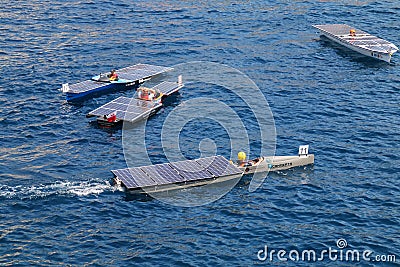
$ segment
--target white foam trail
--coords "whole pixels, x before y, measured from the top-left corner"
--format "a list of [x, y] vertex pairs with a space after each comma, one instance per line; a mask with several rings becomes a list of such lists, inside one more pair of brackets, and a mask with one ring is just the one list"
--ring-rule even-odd
[[50, 184], [41, 184], [37, 185], [25, 186], [20, 185], [13, 187], [5, 185], [0, 185], [0, 198], [4, 198], [11, 199], [15, 198], [26, 199], [42, 198], [54, 195], [74, 195], [79, 196], [98, 195], [106, 191], [114, 192], [119, 189], [110, 184], [108, 181], [97, 179], [91, 179], [93, 180], [75, 182], [65, 181], [57, 182]]
[[67, 190], [68, 194], [72, 194], [80, 196], [94, 195], [98, 195], [104, 192], [105, 191], [109, 191], [113, 190], [113, 187], [109, 184], [103, 183], [99, 184], [95, 184], [91, 183], [93, 184], [86, 184], [88, 185], [82, 184], [73, 184], [69, 185]]

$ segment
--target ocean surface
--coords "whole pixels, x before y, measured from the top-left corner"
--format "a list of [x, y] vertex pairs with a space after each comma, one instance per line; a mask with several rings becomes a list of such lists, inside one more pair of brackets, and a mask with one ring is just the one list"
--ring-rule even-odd
[[[311, 24], [346, 23], [400, 45], [400, 5], [398, 1], [343, 0], [294, 1], [44, 1], [10, 1], [0, 7], [0, 141], [0, 266], [240, 266], [263, 265], [298, 266], [399, 266], [400, 260], [400, 96], [400, 53], [395, 54], [391, 64], [368, 59], [321, 38]], [[127, 167], [123, 150], [123, 129], [102, 129], [84, 116], [91, 110], [122, 95], [133, 96], [134, 89], [107, 94], [69, 105], [59, 90], [62, 83], [83, 81], [99, 73], [140, 63], [170, 66], [189, 62], [208, 62], [235, 69], [253, 81], [269, 103], [255, 108], [272, 112], [276, 133], [276, 156], [297, 154], [298, 146], [308, 144], [315, 155], [315, 165], [269, 174], [257, 191], [249, 192], [250, 177], [245, 177], [228, 193], [215, 201], [194, 207], [172, 205], [156, 199], [132, 199], [110, 184], [111, 170]], [[242, 99], [212, 84], [193, 83], [181, 89], [146, 125], [146, 150], [152, 163], [166, 162], [160, 133], [167, 116], [181, 104], [199, 97], [214, 97], [212, 91], [219, 88], [218, 100], [234, 108], [248, 131], [253, 156], [261, 151], [260, 128], [254, 126], [253, 107], [245, 107]], [[183, 129], [179, 144], [183, 155], [192, 158], [200, 156], [202, 148], [215, 146], [218, 154], [230, 156], [229, 129], [224, 129], [218, 121], [203, 118], [188, 122]], [[346, 260], [344, 256], [349, 250], [370, 251], [368, 259]], [[303, 250], [316, 250], [318, 258], [310, 261], [301, 258]], [[321, 255], [321, 250], [337, 250], [333, 255]]]

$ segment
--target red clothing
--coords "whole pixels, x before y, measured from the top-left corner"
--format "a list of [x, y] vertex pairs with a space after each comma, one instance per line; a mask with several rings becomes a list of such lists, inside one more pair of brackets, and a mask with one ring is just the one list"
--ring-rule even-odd
[[118, 74], [114, 72], [114, 74], [113, 72], [110, 76], [110, 80], [114, 81], [112, 80], [118, 80]]
[[106, 116], [108, 122], [115, 122], [117, 118], [116, 116], [117, 114], [115, 110], [114, 112]]

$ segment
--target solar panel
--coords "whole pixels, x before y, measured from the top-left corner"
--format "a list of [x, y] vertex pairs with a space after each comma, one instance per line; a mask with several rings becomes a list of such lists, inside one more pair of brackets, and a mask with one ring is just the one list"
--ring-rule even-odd
[[361, 43], [359, 44], [366, 45], [371, 45], [369, 46], [373, 45], [377, 45], [380, 46], [376, 41], [370, 40], [364, 40], [359, 42]]
[[389, 45], [392, 44], [388, 41], [382, 39], [378, 39], [376, 40], [375, 41], [375, 42], [381, 44], [385, 45]]
[[119, 110], [123, 111], [127, 110], [128, 106], [129, 105], [113, 102], [109, 102], [111, 103], [108, 103], [105, 107], [109, 109], [115, 110]]
[[204, 167], [215, 176], [218, 177], [222, 176], [233, 175], [242, 173], [242, 171], [232, 164], [225, 158], [221, 156], [217, 156], [213, 157], [203, 158], [196, 160], [198, 163]]
[[396, 49], [391, 46], [387, 45], [382, 45], [381, 48], [387, 50], [388, 51], [392, 51]]
[[116, 177], [117, 177], [123, 182], [126, 187], [131, 189], [134, 188], [140, 188], [141, 186], [136, 182], [131, 173], [129, 169], [122, 169], [118, 170], [114, 170], [112, 171]]
[[138, 63], [140, 64], [137, 64], [130, 66], [117, 70], [120, 73], [135, 73], [136, 71], [143, 70], [150, 72], [154, 72], [167, 71], [171, 70], [174, 68], [158, 66], [149, 64]]
[[136, 184], [137, 184], [141, 187], [154, 186], [158, 185], [157, 181], [156, 181], [145, 173], [143, 171], [140, 167], [135, 167], [137, 168], [132, 168], [128, 169], [132, 178]]
[[137, 99], [133, 99], [133, 100], [127, 107], [124, 111], [128, 111], [126, 112], [141, 114], [153, 109], [156, 107], [161, 106], [161, 103], [158, 103], [147, 101]]
[[358, 45], [356, 46], [364, 45], [366, 44], [362, 41], [355, 41], [351, 43], [354, 45]]
[[149, 166], [141, 167], [142, 170], [160, 184], [164, 184], [175, 183], [184, 182], [185, 180], [177, 171], [172, 168], [169, 164], [165, 163], [166, 164], [160, 164]]
[[182, 176], [187, 180], [190, 181], [202, 179], [209, 179], [214, 177], [212, 173], [208, 171], [205, 167], [201, 166], [196, 160], [189, 160], [187, 161], [183, 161], [170, 163], [171, 166]]
[[389, 42], [382, 39], [378, 38], [375, 36], [367, 35], [369, 36], [366, 36], [358, 38], [357, 39], [362, 41], [369, 42], [382, 43], [380, 42], [385, 43], [389, 43]]
[[[338, 36], [343, 35], [348, 35], [350, 30], [350, 29], [354, 29], [354, 28], [348, 25], [344, 24], [328, 24], [324, 25], [314, 25], [314, 27], [327, 32], [334, 35]], [[364, 34], [368, 34], [362, 30], [356, 29], [355, 28], [357, 35]]]
[[172, 70], [172, 68], [168, 67], [157, 66], [148, 64], [136, 64], [136, 65], [124, 68], [116, 71], [118, 74], [120, 78], [130, 80], [134, 80], [134, 81], [147, 78], [168, 71]]
[[80, 93], [93, 90], [98, 88], [112, 86], [114, 86], [109, 83], [97, 82], [90, 80], [88, 80], [74, 84], [69, 85], [69, 93]]
[[177, 91], [184, 86], [182, 85], [184, 84], [179, 84], [176, 82], [169, 82], [165, 81], [153, 87], [152, 89], [158, 90], [165, 95], [169, 95]]
[[145, 118], [146, 117], [145, 115], [149, 113], [144, 114], [140, 114], [127, 112], [121, 117], [121, 121], [122, 120], [129, 122], [133, 122], [132, 123]]

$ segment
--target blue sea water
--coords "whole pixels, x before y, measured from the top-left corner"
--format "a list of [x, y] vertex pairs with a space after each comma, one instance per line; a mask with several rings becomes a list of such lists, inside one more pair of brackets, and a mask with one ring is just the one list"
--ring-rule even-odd
[[[215, 1], [10, 1], [0, 8], [0, 125], [1, 129], [0, 182], [0, 266], [248, 266], [252, 265], [317, 266], [353, 266], [398, 265], [400, 258], [400, 192], [399, 188], [400, 134], [400, 54], [395, 54], [392, 65], [368, 59], [321, 39], [311, 24], [347, 23], [400, 45], [400, 6], [398, 1]], [[76, 104], [68, 104], [58, 89], [62, 83], [85, 80], [101, 71], [143, 63], [171, 66], [194, 61], [207, 61], [226, 65], [241, 71], [253, 80], [267, 99], [276, 123], [276, 155], [296, 154], [298, 145], [310, 143], [310, 150], [316, 156], [315, 166], [277, 173], [270, 173], [260, 188], [253, 193], [248, 190], [248, 180], [242, 181], [221, 199], [203, 206], [188, 208], [170, 205], [157, 200], [128, 200], [122, 192], [110, 185], [111, 169], [125, 168], [121, 129], [101, 129], [85, 118], [86, 113], [120, 95], [132, 96], [132, 91], [105, 95]], [[260, 261], [256, 255], [267, 246], [269, 250], [292, 251], [338, 249], [337, 239], [345, 239], [348, 245], [344, 250], [371, 250], [374, 255], [396, 255], [396, 263], [369, 261], [352, 262], [325, 257], [323, 261], [280, 261], [275, 253], [272, 260]], [[181, 102], [207, 94], [207, 90], [183, 88], [181, 93], [157, 115], [149, 120], [148, 125], [155, 133], [147, 136], [149, 153], [154, 161], [164, 161], [157, 131], [171, 110]], [[209, 135], [209, 128], [188, 123], [181, 145], [184, 152], [194, 155], [201, 138]], [[226, 139], [220, 146], [226, 146]]]

